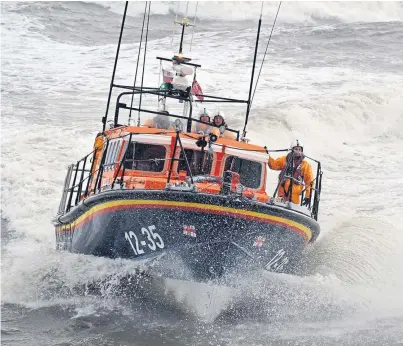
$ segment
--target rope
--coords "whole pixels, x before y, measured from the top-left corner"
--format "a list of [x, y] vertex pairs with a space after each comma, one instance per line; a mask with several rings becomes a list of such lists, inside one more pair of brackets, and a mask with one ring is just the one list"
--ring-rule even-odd
[[[195, 14], [193, 26], [191, 41], [190, 46], [190, 51], [191, 51], [193, 39], [194, 31], [194, 29], [196, 25], [197, 12], [198, 6], [198, 2], [197, 0], [196, 5]], [[196, 67], [195, 70], [196, 71]], [[194, 73], [196, 74], [196, 72]]]
[[[146, 58], [147, 47], [148, 37], [149, 24], [150, 12], [151, 2], [152, 1], [148, 2], [148, 7], [147, 24], [145, 40], [144, 54], [143, 63], [142, 77], [141, 84], [141, 91], [143, 87], [143, 86], [145, 70]], [[140, 93], [139, 107], [137, 123], [137, 126], [140, 126], [140, 113], [142, 98], [142, 94], [144, 93]]]
[[189, 1], [187, 1], [185, 13], [185, 17], [187, 18], [188, 14], [188, 9]]
[[[175, 34], [175, 30], [176, 26], [174, 26], [172, 35], [171, 40], [171, 48], [173, 44], [173, 38]], [[180, 2], [178, 2], [176, 13], [175, 20], [176, 23], [178, 15], [179, 7]]]
[[[251, 103], [252, 104], [257, 87], [259, 79], [262, 69], [264, 62], [265, 57], [267, 53], [268, 47], [269, 46], [272, 35], [276, 22], [278, 16], [282, 1], [280, 1], [277, 11], [272, 27], [270, 35], [268, 41], [263, 58], [255, 86], [255, 88], [252, 96]], [[263, 8], [263, 3], [262, 5], [262, 10]]]
[[[146, 1], [144, 12], [142, 27], [141, 36], [140, 41], [138, 54], [136, 68], [135, 76], [133, 86], [133, 90], [135, 87], [135, 86], [137, 78], [138, 69], [140, 56], [142, 43], [144, 26], [145, 21], [146, 11], [147, 2]], [[131, 108], [133, 107], [134, 96], [134, 92], [132, 95], [131, 102]], [[129, 126], [130, 124], [131, 116], [132, 108], [131, 110], [130, 108], [129, 117]]]

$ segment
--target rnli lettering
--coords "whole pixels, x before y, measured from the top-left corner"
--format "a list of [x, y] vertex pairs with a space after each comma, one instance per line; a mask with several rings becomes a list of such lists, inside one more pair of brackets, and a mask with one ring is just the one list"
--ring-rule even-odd
[[[151, 225], [146, 228], [145, 227], [141, 228], [141, 235], [136, 235], [133, 231], [125, 232], [125, 238], [129, 243], [133, 251], [136, 256], [144, 254], [144, 247], [147, 246], [151, 251], [155, 251], [158, 247], [161, 249], [165, 247], [164, 241], [160, 235], [155, 231], [156, 229], [155, 225]], [[145, 241], [144, 236], [147, 236]]]

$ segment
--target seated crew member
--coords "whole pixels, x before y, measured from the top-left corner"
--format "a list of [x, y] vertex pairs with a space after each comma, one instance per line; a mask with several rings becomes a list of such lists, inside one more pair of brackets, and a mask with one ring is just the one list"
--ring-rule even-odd
[[199, 120], [202, 122], [194, 122], [193, 131], [191, 132], [194, 132], [198, 134], [202, 134], [207, 135], [211, 133], [215, 133], [218, 137], [219, 133], [219, 130], [213, 126], [211, 125], [210, 118], [208, 111], [204, 107], [199, 113]]
[[[224, 114], [222, 111], [218, 110], [215, 115], [213, 119], [213, 124], [218, 127], [218, 129], [223, 126], [227, 129], [227, 125], [224, 118]], [[221, 136], [225, 138], [231, 139], [235, 139], [236, 137], [234, 133], [229, 131], [227, 131], [225, 130]]]
[[[303, 184], [305, 184], [305, 196], [302, 205], [306, 206], [310, 206], [311, 188], [311, 184], [313, 180], [313, 177], [311, 165], [304, 159], [303, 148], [302, 144], [297, 140], [290, 145], [291, 152], [286, 155], [276, 159], [273, 159], [270, 155], [268, 163], [269, 168], [276, 170], [281, 170], [279, 177], [281, 179], [278, 192], [278, 196], [289, 201], [291, 196], [291, 201], [296, 204], [300, 204], [300, 196], [304, 188]], [[294, 177], [292, 185], [291, 184], [291, 179], [286, 177]]]
[[155, 128], [168, 130], [169, 129], [173, 129], [172, 124], [169, 117], [169, 113], [167, 108], [164, 104], [161, 108], [160, 106], [158, 112], [164, 113], [162, 114], [158, 114], [151, 119], [149, 119], [144, 122], [144, 126]]
[[224, 115], [222, 111], [217, 111], [215, 115], [214, 114], [213, 123], [214, 125], [219, 127], [221, 126], [225, 126], [226, 124], [225, 125]]

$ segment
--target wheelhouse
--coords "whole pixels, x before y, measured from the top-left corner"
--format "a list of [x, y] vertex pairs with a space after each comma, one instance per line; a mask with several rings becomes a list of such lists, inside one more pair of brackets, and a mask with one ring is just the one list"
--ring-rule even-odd
[[[225, 171], [232, 171], [239, 175], [240, 184], [250, 193], [256, 194], [257, 199], [267, 201], [268, 197], [265, 191], [266, 185], [266, 163], [268, 159], [265, 149], [261, 147], [222, 138], [218, 138], [214, 143], [209, 143], [209, 149], [197, 146], [198, 135], [185, 133], [178, 134], [167, 131], [164, 133], [154, 134], [152, 129], [132, 127], [107, 130], [104, 135], [100, 134], [95, 143], [94, 152], [94, 164], [90, 172], [91, 176], [101, 175], [102, 179], [92, 179], [88, 193], [90, 195], [99, 191], [112, 188], [116, 183], [131, 189], [137, 188], [160, 189], [166, 188], [167, 184], [174, 186], [189, 180], [190, 178], [204, 176], [210, 179], [200, 179], [195, 183], [196, 189], [211, 193], [220, 193], [220, 188]], [[243, 148], [237, 148], [233, 146], [242, 144]], [[176, 142], [178, 136], [181, 143]], [[214, 183], [210, 178], [215, 178]], [[251, 156], [250, 150], [254, 152]]]

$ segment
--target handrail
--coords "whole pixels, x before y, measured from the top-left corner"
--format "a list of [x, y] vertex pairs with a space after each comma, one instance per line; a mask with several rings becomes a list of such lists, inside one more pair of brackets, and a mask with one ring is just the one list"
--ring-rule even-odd
[[[168, 94], [170, 93], [159, 88], [155, 87], [134, 87], [125, 85], [117, 84], [112, 85], [117, 88], [125, 89], [130, 90], [137, 90], [140, 94], [140, 92], [145, 93], [148, 91], [154, 91], [167, 94], [167, 97], [171, 97], [175, 95]], [[196, 96], [202, 96], [205, 98], [210, 98], [217, 101], [218, 102], [226, 101], [230, 101], [234, 103], [248, 103], [248, 100], [230, 98], [226, 97], [215, 96], [206, 94], [200, 95], [202, 94], [193, 94]], [[200, 101], [198, 100], [194, 100], [194, 102], [198, 102]], [[201, 101], [200, 102], [205, 102], [205, 100]], [[160, 95], [163, 96], [165, 95]]]
[[107, 137], [106, 141], [107, 140], [106, 146], [103, 154], [101, 160], [100, 164], [100, 168], [98, 169], [98, 173], [95, 181], [93, 194], [94, 193], [95, 193], [98, 185], [98, 191], [100, 188], [101, 183], [102, 179], [102, 175], [104, 170], [104, 164], [109, 147], [109, 140]]
[[92, 178], [92, 175], [91, 175], [94, 168], [96, 155], [98, 148], [96, 147], [93, 152], [92, 162], [91, 164], [90, 173], [88, 177], [88, 181], [87, 184], [84, 194], [85, 198], [88, 194], [89, 188], [91, 179], [89, 178]]
[[[114, 127], [118, 127], [119, 111], [120, 108], [125, 109], [146, 112], [144, 113], [157, 114], [164, 115], [170, 117], [187, 120], [187, 129], [191, 128], [191, 123], [194, 122], [205, 124], [218, 129], [221, 127], [217, 126], [212, 123], [207, 123], [195, 118], [191, 118], [192, 110], [192, 102], [190, 102], [190, 111], [189, 116], [185, 116], [174, 114], [167, 114], [163, 112], [150, 110], [142, 108], [134, 107], [129, 107], [124, 103], [120, 103], [121, 96], [137, 94], [141, 92], [136, 90], [131, 92], [123, 92], [117, 97], [117, 101], [115, 110]], [[226, 131], [232, 132], [237, 135], [238, 140], [240, 132], [241, 131], [229, 128], [226, 128]], [[172, 98], [185, 100], [190, 101], [187, 99], [170, 95], [166, 96]], [[165, 94], [161, 94], [147, 91], [142, 93], [149, 93], [155, 95], [159, 95], [163, 96]]]
[[[69, 167], [65, 181], [63, 192], [62, 200], [59, 207], [59, 215], [69, 211], [71, 207], [75, 206], [90, 195], [96, 194], [107, 188], [103, 183], [103, 174], [107, 165], [105, 162], [107, 154], [110, 149], [110, 143], [107, 137], [99, 164], [95, 167], [95, 159], [98, 148], [97, 148]], [[127, 157], [127, 152], [134, 136], [132, 132], [119, 137], [123, 139], [128, 137], [129, 142], [126, 148], [122, 153], [119, 161], [109, 164], [115, 166], [112, 183], [108, 183], [108, 188], [114, 189], [119, 176], [121, 176], [120, 184], [120, 188], [123, 188], [126, 169], [126, 162], [131, 161], [148, 161], [150, 162], [171, 160], [168, 175], [166, 188], [169, 189], [169, 184], [173, 171], [173, 165], [174, 161], [185, 160], [188, 173], [188, 179], [192, 185], [202, 178], [196, 176], [195, 178], [192, 174], [186, 153], [181, 141], [180, 136], [181, 131], [176, 131], [175, 142], [173, 153], [170, 158], [133, 160]], [[317, 162], [316, 176], [311, 183], [311, 195], [310, 200], [314, 202], [308, 208], [311, 212], [311, 217], [316, 220], [318, 219], [322, 178], [323, 173], [320, 162], [305, 156], [308, 159]], [[284, 170], [281, 175], [275, 191], [272, 197], [276, 197], [282, 179], [289, 179], [293, 182], [302, 185], [304, 188], [300, 199], [303, 200], [307, 186], [306, 184], [297, 181]], [[176, 158], [177, 148], [182, 152], [183, 158]], [[92, 155], [91, 169], [87, 168], [89, 162], [88, 157]], [[82, 195], [82, 190], [87, 179], [85, 192]], [[94, 188], [90, 190], [92, 180]], [[115, 164], [119, 164], [117, 168]], [[88, 171], [88, 175], [84, 174]], [[268, 203], [272, 203], [272, 199]]]
[[[312, 180], [310, 188], [311, 188], [310, 205], [309, 203], [308, 209], [311, 210], [311, 217], [317, 220], [319, 207], [321, 188], [322, 177], [323, 173], [321, 169], [321, 165], [320, 161], [318, 161], [304, 154], [304, 158], [308, 159], [315, 162], [317, 164], [316, 177]], [[289, 179], [290, 181], [289, 198], [291, 202], [292, 196], [292, 185], [296, 183], [305, 187], [307, 187], [307, 185], [298, 181], [293, 177], [294, 171], [293, 168], [291, 176], [286, 174], [289, 164], [287, 161], [286, 167], [280, 174], [276, 188], [273, 194], [273, 198], [276, 198], [279, 189], [284, 180]], [[305, 193], [306, 188], [301, 192], [301, 200], [300, 204], [302, 205]], [[311, 186], [315, 181], [315, 187]], [[311, 202], [313, 199], [313, 204], [311, 209]]]
[[[132, 137], [132, 133], [130, 133], [128, 144], [124, 153], [122, 156], [118, 169], [114, 177], [111, 187], [113, 190], [114, 185], [120, 170], [122, 166], [122, 164], [126, 162], [126, 156], [130, 146]], [[123, 167], [121, 184], [120, 184], [122, 188], [123, 185], [123, 180], [126, 166], [124, 164]]]

